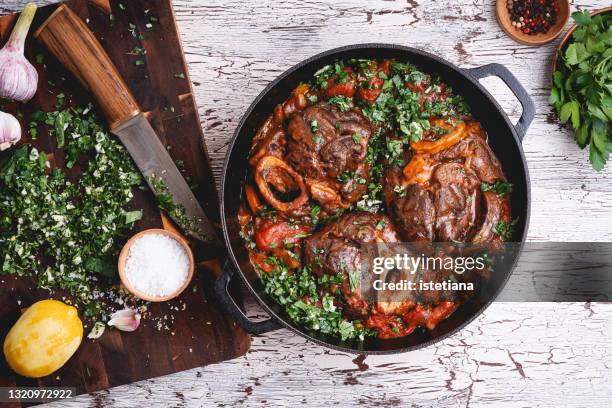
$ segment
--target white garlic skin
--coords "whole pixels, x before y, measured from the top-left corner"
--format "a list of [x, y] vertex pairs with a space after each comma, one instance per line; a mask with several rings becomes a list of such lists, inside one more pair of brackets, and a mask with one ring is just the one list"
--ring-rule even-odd
[[0, 151], [3, 151], [9, 148], [18, 142], [21, 138], [21, 126], [18, 120], [11, 114], [0, 111]]
[[38, 74], [36, 70], [24, 56], [18, 52], [13, 52], [8, 46], [0, 50], [0, 97], [21, 102], [26, 102], [30, 100], [36, 92], [38, 83]]
[[26, 102], [30, 100], [36, 92], [38, 83], [38, 74], [35, 68], [24, 56], [25, 41], [37, 8], [35, 4], [29, 3], [24, 8], [19, 17], [7, 42], [0, 51], [0, 97], [21, 102]]
[[118, 329], [122, 331], [129, 332], [135, 331], [139, 326], [141, 319], [141, 315], [135, 310], [128, 308], [115, 312], [107, 323], [109, 326], [113, 326]]

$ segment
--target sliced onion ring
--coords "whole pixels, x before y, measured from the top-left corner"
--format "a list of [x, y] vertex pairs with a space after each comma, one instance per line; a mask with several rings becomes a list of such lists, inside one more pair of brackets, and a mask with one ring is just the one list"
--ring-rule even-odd
[[248, 184], [245, 187], [245, 193], [247, 202], [253, 214], [259, 213], [263, 208], [263, 206], [257, 195], [255, 188], [252, 185]]
[[463, 122], [458, 122], [449, 134], [443, 136], [437, 140], [433, 141], [420, 140], [422, 141], [411, 142], [412, 149], [417, 153], [434, 154], [451, 147], [463, 139], [468, 136], [469, 132], [466, 131], [466, 124]]
[[[272, 207], [281, 212], [286, 212], [295, 210], [301, 207], [308, 201], [308, 197], [305, 185], [301, 176], [290, 166], [285, 161], [273, 156], [264, 156], [258, 163], [255, 169], [255, 181], [261, 194], [264, 198]], [[266, 179], [267, 173], [274, 168], [279, 168], [284, 171], [293, 179], [300, 190], [300, 195], [292, 201], [288, 202], [284, 202], [277, 199], [271, 190]]]
[[431, 180], [432, 174], [437, 162], [428, 155], [424, 154], [416, 154], [411, 160], [403, 169], [403, 173], [406, 179], [405, 186], [412, 184], [423, 184], [427, 183]]

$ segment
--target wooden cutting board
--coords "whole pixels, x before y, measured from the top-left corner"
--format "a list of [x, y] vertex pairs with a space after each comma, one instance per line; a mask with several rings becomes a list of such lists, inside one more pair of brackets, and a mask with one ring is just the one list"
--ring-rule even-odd
[[[218, 200], [193, 93], [182, 51], [170, 0], [71, 0], [66, 2], [89, 26], [109, 54], [162, 141], [168, 147], [173, 158], [184, 163], [183, 171], [190, 184], [197, 186], [194, 190], [210, 219], [219, 224]], [[214, 273], [219, 260], [205, 248], [192, 241], [197, 260], [208, 260], [205, 267], [200, 267], [191, 286], [174, 302], [150, 305], [151, 314], [157, 317], [174, 316], [168, 330], [157, 330], [152, 323], [143, 322], [136, 332], [124, 333], [108, 328], [102, 337], [95, 341], [85, 339], [78, 351], [62, 369], [50, 376], [35, 381], [14, 375], [0, 355], [0, 386], [75, 386], [78, 394], [95, 391], [234, 358], [244, 354], [250, 348], [250, 337], [222, 312], [213, 295]], [[39, 9], [28, 38], [26, 55], [39, 71], [39, 89], [33, 100], [20, 107], [22, 128], [27, 131], [30, 113], [37, 110], [52, 111], [57, 101], [56, 95], [63, 93], [68, 105], [85, 106], [91, 99], [79, 83], [30, 35], [57, 6], [53, 5]], [[37, 289], [33, 279], [0, 276], [0, 336], [2, 340], [23, 309], [37, 300], [50, 297], [48, 292]], [[151, 192], [135, 189], [131, 208], [143, 209], [145, 217], [135, 225], [133, 233], [149, 228], [173, 227], [158, 211]], [[25, 130], [22, 140], [48, 153], [53, 165], [63, 167], [63, 154], [43, 128], [39, 126], [39, 135], [36, 141], [28, 140]], [[0, 17], [0, 45], [4, 44], [16, 20], [16, 16]], [[4, 102], [3, 109], [14, 113], [18, 106]], [[136, 46], [147, 51], [144, 56], [134, 52]], [[61, 298], [62, 294], [53, 294], [54, 298]]]

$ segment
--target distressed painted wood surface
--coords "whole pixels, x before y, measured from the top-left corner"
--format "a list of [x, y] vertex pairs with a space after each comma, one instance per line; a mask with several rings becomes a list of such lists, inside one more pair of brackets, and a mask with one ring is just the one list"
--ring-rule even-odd
[[[507, 38], [496, 24], [493, 1], [355, 0], [290, 0], [285, 2], [222, 0], [174, 0], [174, 5], [215, 173], [219, 177], [226, 147], [240, 116], [255, 97], [278, 74], [308, 56], [333, 47], [360, 42], [388, 42], [423, 48], [466, 68], [493, 62], [504, 63], [533, 95], [538, 113], [523, 144], [531, 173], [533, 200], [530, 240], [587, 241], [612, 241], [612, 167], [596, 174], [587, 162], [587, 153], [577, 148], [570, 133], [558, 125], [546, 102], [549, 89], [549, 65], [556, 42], [536, 49], [518, 44]], [[406, 354], [364, 358], [326, 350], [284, 330], [253, 338], [252, 350], [242, 358], [63, 402], [49, 405], [53, 407], [99, 406], [110, 407], [152, 406], [265, 405], [295, 406], [307, 403], [318, 406], [362, 404], [372, 406], [392, 405], [428, 407], [447, 406], [612, 406], [612, 305], [601, 303], [523, 304], [498, 302], [460, 333], [431, 347]], [[499, 80], [485, 80], [485, 84], [514, 120], [520, 115], [520, 106]], [[572, 9], [609, 6], [609, 0], [572, 1]], [[11, 0], [0, 6], [2, 12], [18, 10], [26, 0]], [[260, 309], [251, 304], [250, 312], [254, 317]]]

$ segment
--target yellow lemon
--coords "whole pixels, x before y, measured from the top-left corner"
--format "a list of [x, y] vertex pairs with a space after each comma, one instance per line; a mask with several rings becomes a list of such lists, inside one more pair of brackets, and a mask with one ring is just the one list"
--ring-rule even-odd
[[79, 347], [83, 336], [83, 326], [75, 307], [67, 305], [57, 300], [44, 300], [36, 303], [26, 310], [11, 329], [5, 339], [3, 347], [4, 354], [9, 365], [16, 373], [26, 377], [37, 378], [51, 374], [63, 366]]

